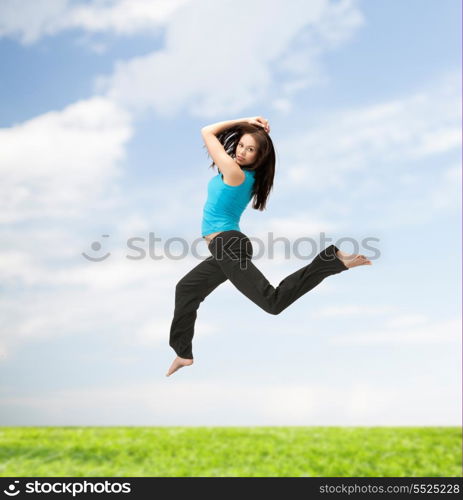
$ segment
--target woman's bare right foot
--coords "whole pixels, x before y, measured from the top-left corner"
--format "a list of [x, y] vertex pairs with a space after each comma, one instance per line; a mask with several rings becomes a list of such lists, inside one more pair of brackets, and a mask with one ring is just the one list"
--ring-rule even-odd
[[185, 366], [189, 366], [189, 365], [193, 364], [193, 359], [186, 358], [182, 358], [178, 356], [174, 359], [174, 360], [169, 369], [166, 375], [167, 376], [169, 376], [176, 371], [181, 368]]
[[372, 265], [371, 261], [363, 255], [359, 254], [348, 254], [339, 250], [336, 253], [337, 257], [342, 261], [347, 268], [350, 268], [362, 265]]

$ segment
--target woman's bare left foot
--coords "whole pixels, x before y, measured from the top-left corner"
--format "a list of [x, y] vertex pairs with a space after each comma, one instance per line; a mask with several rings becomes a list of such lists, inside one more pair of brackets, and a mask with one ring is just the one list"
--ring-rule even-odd
[[363, 255], [359, 254], [348, 254], [339, 250], [336, 253], [337, 257], [342, 261], [347, 268], [355, 267], [362, 265], [372, 265], [371, 261]]
[[189, 366], [189, 365], [193, 364], [193, 359], [183, 358], [177, 356], [174, 360], [167, 373], [166, 376], [169, 376], [179, 369], [185, 366]]

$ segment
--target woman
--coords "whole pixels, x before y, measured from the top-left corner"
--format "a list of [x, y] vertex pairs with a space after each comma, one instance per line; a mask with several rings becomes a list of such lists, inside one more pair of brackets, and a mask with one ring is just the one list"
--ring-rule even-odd
[[372, 263], [364, 255], [348, 254], [340, 251], [335, 245], [331, 245], [317, 255], [311, 263], [286, 277], [275, 289], [251, 261], [253, 250], [249, 238], [239, 230], [240, 217], [250, 200], [254, 197], [253, 208], [263, 210], [273, 185], [275, 165], [275, 151], [269, 135], [270, 129], [268, 121], [260, 116], [220, 122], [204, 127], [201, 131], [206, 147], [213, 161], [210, 167], [217, 166], [219, 173], [209, 181], [207, 200], [203, 208], [202, 235], [208, 243], [208, 249], [211, 255], [186, 274], [176, 285], [174, 317], [171, 326], [169, 344], [177, 355], [165, 376], [171, 375], [180, 368], [193, 364], [192, 342], [197, 311], [202, 301], [219, 285], [229, 279], [237, 289], [269, 314], [278, 314], [328, 276], [339, 273], [353, 267]]

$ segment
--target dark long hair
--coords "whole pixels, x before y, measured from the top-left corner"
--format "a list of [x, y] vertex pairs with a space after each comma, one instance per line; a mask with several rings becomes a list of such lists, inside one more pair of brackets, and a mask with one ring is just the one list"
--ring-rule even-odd
[[[273, 143], [269, 135], [262, 127], [244, 122], [240, 122], [217, 134], [217, 138], [224, 147], [225, 151], [233, 158], [235, 158], [237, 145], [244, 134], [251, 134], [257, 143], [257, 155], [256, 160], [253, 164], [240, 167], [244, 170], [255, 170], [254, 176], [255, 180], [252, 193], [252, 208], [263, 211], [266, 207], [267, 199], [272, 189], [274, 179], [276, 158]], [[215, 163], [213, 160], [209, 168], [214, 168]]]

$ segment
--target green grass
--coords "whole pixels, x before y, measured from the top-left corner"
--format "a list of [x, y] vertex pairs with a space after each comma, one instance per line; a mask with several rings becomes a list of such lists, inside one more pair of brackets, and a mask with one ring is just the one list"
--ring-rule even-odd
[[462, 433], [459, 427], [0, 427], [0, 476], [29, 476], [130, 477], [137, 476], [160, 477], [172, 476], [195, 477], [254, 477], [258, 476], [315, 477], [423, 477], [462, 477]]

